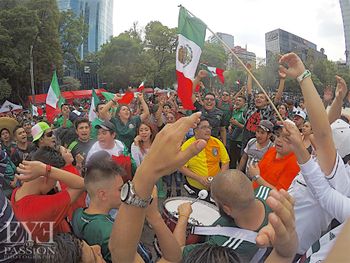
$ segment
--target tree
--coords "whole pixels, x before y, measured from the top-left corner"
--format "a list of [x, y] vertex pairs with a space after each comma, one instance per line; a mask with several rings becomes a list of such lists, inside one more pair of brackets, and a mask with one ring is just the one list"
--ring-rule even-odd
[[23, 104], [23, 99], [28, 95], [30, 90], [29, 58], [30, 44], [33, 43], [38, 32], [39, 20], [36, 12], [20, 5], [13, 8], [0, 10], [0, 79], [4, 78], [9, 80], [8, 82], [12, 88], [12, 96], [15, 101], [21, 101]]
[[65, 76], [67, 77], [63, 77], [63, 85], [60, 86], [61, 91], [66, 91], [79, 90], [79, 89], [81, 85], [80, 81], [76, 79], [75, 78], [70, 76]]
[[167, 87], [171, 86], [175, 81], [175, 67], [176, 47], [177, 37], [176, 33], [176, 29], [171, 29], [166, 26], [162, 25], [159, 21], [152, 21], [147, 24], [145, 28], [145, 39], [144, 44], [149, 57], [153, 57], [153, 63], [155, 67], [152, 72], [154, 73], [153, 79], [152, 77], [154, 86]]
[[1, 101], [9, 97], [10, 97], [11, 93], [11, 87], [7, 80], [8, 79], [0, 79], [0, 91], [1, 89], [0, 96], [0, 101]]
[[38, 30], [35, 41], [31, 43], [34, 46], [33, 51], [34, 62], [35, 82], [40, 83], [46, 81], [51, 80], [53, 70], [56, 69], [58, 73], [62, 73], [62, 68], [63, 62], [59, 36], [59, 20], [60, 16], [56, 1], [57, 0], [31, 0], [25, 5], [31, 10], [35, 11], [40, 21], [39, 23]]
[[224, 69], [226, 68], [226, 64], [228, 59], [228, 56], [224, 49], [221, 45], [217, 43], [213, 43], [205, 42], [201, 57], [201, 63], [207, 64], [207, 65]]
[[83, 16], [78, 17], [70, 10], [64, 11], [60, 13], [59, 27], [59, 31], [61, 48], [65, 66], [66, 66], [66, 70], [72, 70], [74, 71], [82, 65], [80, 65], [81, 61], [80, 55], [78, 49], [81, 45], [88, 35], [88, 25], [84, 23], [84, 19]]
[[98, 53], [99, 67], [98, 73], [103, 80], [108, 83], [111, 83], [114, 88], [115, 92], [121, 88], [125, 88], [129, 86], [135, 80], [135, 76], [139, 77], [136, 69], [143, 64], [142, 58], [142, 54], [143, 48], [139, 41], [133, 38], [127, 33], [123, 33], [118, 36], [113, 38], [112, 38], [110, 42], [102, 46], [100, 52]]

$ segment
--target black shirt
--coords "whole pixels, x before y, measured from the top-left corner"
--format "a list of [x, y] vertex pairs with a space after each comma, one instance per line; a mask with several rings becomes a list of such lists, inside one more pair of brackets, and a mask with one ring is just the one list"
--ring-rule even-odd
[[212, 130], [211, 135], [217, 138], [219, 138], [221, 126], [222, 127], [228, 126], [224, 118], [224, 112], [216, 107], [212, 109], [214, 110], [209, 111], [205, 110], [205, 108], [197, 102], [195, 102], [194, 106], [195, 106], [197, 110], [202, 112], [202, 116], [207, 119], [209, 123], [212, 127]]

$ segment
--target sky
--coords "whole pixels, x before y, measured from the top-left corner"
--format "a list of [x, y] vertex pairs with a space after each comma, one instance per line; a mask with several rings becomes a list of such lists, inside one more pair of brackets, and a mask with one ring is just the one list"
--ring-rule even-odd
[[[337, 61], [340, 59], [345, 60], [345, 44], [341, 12], [339, 0], [245, 0], [219, 0], [215, 1], [191, 0], [147, 0], [128, 0], [124, 1], [114, 0], [113, 25], [115, 36], [131, 28], [135, 21], [142, 30], [150, 21], [159, 21], [170, 28], [177, 27], [179, 9], [177, 5], [181, 4], [206, 24], [213, 32], [221, 32], [233, 35], [235, 39], [235, 44], [243, 47], [247, 45], [248, 51], [256, 53], [257, 57], [265, 58], [265, 33], [279, 28], [299, 36], [316, 44], [318, 50], [323, 47], [329, 60]], [[206, 37], [213, 35], [207, 30]]]

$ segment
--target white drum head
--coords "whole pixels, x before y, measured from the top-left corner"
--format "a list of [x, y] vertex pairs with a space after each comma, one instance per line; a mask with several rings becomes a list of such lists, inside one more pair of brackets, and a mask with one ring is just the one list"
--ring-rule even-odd
[[[211, 204], [201, 200], [199, 200], [193, 204], [192, 205], [192, 210], [193, 210], [188, 221], [190, 223], [194, 225], [198, 225], [197, 221], [198, 221], [200, 225], [209, 226], [213, 224], [220, 216], [217, 207]], [[180, 198], [171, 198], [165, 201], [165, 208], [168, 212], [172, 214], [177, 218], [178, 218], [177, 210], [179, 205], [180, 205], [186, 202], [191, 202], [195, 200], [196, 199], [190, 198], [186, 198], [182, 197]]]

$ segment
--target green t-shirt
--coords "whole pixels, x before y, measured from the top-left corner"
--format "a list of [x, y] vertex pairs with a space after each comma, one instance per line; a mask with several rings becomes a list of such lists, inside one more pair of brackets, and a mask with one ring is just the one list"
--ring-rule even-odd
[[[239, 123], [244, 125], [246, 121], [244, 117], [244, 112], [245, 114], [246, 109], [247, 108], [243, 107], [240, 109], [233, 110], [232, 114], [230, 118], [232, 118], [236, 119]], [[234, 138], [234, 141], [238, 141], [241, 142], [243, 137], [242, 133], [243, 129], [238, 128], [237, 126], [233, 126], [233, 129], [238, 129], [236, 130], [238, 131], [233, 134], [238, 137]]]
[[[216, 235], [214, 236], [208, 236], [206, 240], [206, 244], [210, 244], [215, 245], [229, 247], [235, 250], [240, 257], [243, 262], [250, 262], [250, 261], [258, 250], [259, 248], [254, 244], [247, 241], [243, 241], [238, 238], [229, 237], [225, 236]], [[254, 232], [258, 232], [262, 228], [268, 224], [268, 216], [270, 212], [272, 212], [271, 208], [266, 204], [266, 200], [271, 189], [265, 186], [261, 186], [255, 189], [255, 193], [256, 199], [260, 200], [264, 204], [265, 210], [265, 217], [260, 227]], [[221, 216], [217, 221], [213, 223], [213, 226], [234, 227], [240, 228], [236, 224], [233, 219], [225, 216]], [[186, 245], [183, 250], [183, 258], [185, 258], [193, 249], [203, 245], [203, 243], [197, 244]]]
[[91, 123], [90, 139], [95, 140], [97, 139], [98, 129], [95, 128], [96, 125], [99, 125], [103, 123], [103, 120], [99, 119], [100, 118], [95, 118]]
[[140, 125], [141, 124], [141, 120], [140, 116], [134, 116], [129, 119], [127, 123], [125, 124], [121, 121], [119, 117], [112, 118], [111, 121], [114, 124], [116, 128], [117, 139], [121, 141], [126, 145], [129, 150], [131, 149], [131, 144], [132, 144], [137, 133], [137, 129]]
[[73, 229], [74, 234], [86, 241], [90, 245], [100, 245], [101, 251], [103, 257], [106, 262], [112, 262], [110, 252], [108, 248], [108, 244], [113, 226], [114, 220], [110, 215], [96, 214], [93, 215], [85, 213], [84, 208], [79, 208], [74, 212], [72, 221]]
[[225, 121], [226, 124], [227, 122], [227, 128], [229, 124], [232, 112], [232, 103], [228, 102], [220, 101], [216, 104], [218, 108], [222, 110], [224, 114], [223, 117]]
[[[58, 117], [54, 123], [55, 128], [63, 127], [62, 126], [64, 121], [64, 117], [62, 116], [59, 117], [59, 119]], [[66, 124], [66, 128], [71, 128], [73, 125], [73, 123], [68, 119], [67, 118]]]

